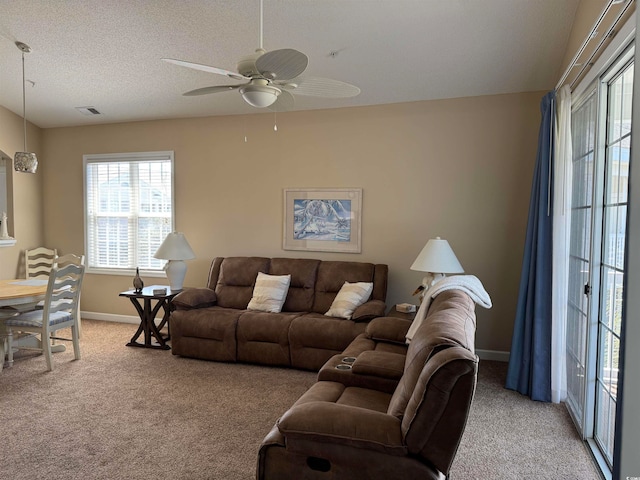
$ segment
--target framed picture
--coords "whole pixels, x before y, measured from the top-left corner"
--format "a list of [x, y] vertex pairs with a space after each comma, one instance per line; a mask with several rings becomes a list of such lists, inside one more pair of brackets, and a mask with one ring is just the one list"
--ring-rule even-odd
[[297, 250], [331, 252], [356, 253], [361, 253], [361, 224], [362, 188], [336, 189], [313, 188], [315, 189], [284, 189], [284, 217], [283, 250]]

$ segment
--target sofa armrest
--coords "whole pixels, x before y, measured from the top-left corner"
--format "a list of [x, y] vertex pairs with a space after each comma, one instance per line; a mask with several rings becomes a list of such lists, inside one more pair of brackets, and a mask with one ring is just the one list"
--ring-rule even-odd
[[402, 440], [401, 421], [396, 417], [372, 410], [330, 402], [314, 401], [295, 406], [288, 410], [277, 422], [277, 426], [281, 433], [285, 436], [287, 448], [295, 448], [296, 439], [313, 442], [337, 444], [373, 450], [393, 455], [407, 455], [407, 449]]
[[401, 378], [404, 372], [405, 359], [405, 355], [389, 352], [371, 350], [360, 353], [356, 359], [352, 366], [352, 373], [362, 375], [369, 375], [397, 380]]
[[174, 297], [171, 302], [174, 309], [181, 310], [186, 310], [210, 307], [216, 304], [217, 298], [215, 291], [208, 288], [189, 288], [184, 290]]
[[365, 322], [384, 315], [386, 309], [386, 305], [383, 301], [379, 300], [370, 300], [356, 308], [351, 318], [354, 322]]
[[402, 344], [406, 344], [406, 335], [412, 321], [396, 317], [380, 317], [372, 320], [367, 326], [365, 332], [366, 336], [372, 340], [388, 342]]

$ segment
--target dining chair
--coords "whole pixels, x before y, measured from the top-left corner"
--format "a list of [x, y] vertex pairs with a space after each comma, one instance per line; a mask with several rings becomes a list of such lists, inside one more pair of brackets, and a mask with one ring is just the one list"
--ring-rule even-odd
[[[79, 343], [78, 320], [78, 306], [81, 288], [85, 269], [84, 265], [70, 263], [63, 266], [54, 264], [49, 275], [43, 310], [33, 310], [19, 314], [5, 321], [8, 335], [8, 350], [9, 362], [13, 362], [13, 332], [23, 332], [40, 334], [40, 348], [34, 349], [42, 351], [45, 356], [48, 370], [52, 371], [53, 367], [51, 348], [51, 340], [70, 340], [65, 338], [52, 337], [51, 333], [64, 328], [71, 328], [74, 356], [77, 361], [81, 358]], [[34, 347], [19, 347], [31, 349]]]
[[[55, 258], [54, 265], [56, 264], [60, 267], [70, 264], [79, 265], [85, 266], [85, 255], [66, 254]], [[81, 316], [80, 304], [81, 302], [80, 293], [78, 297], [77, 308], [77, 323], [78, 337], [81, 338], [82, 337]]]
[[[46, 251], [50, 253], [52, 252], [54, 256], [51, 263], [46, 273], [47, 278], [52, 266], [57, 263], [59, 265], [73, 264], [78, 265], [84, 265], [85, 258], [84, 255], [80, 256], [73, 254], [69, 254], [58, 256], [56, 248], [52, 250], [42, 247], [30, 251], [33, 252], [38, 249], [43, 255]], [[41, 255], [37, 268], [39, 268], [42, 276], [29, 276], [29, 269], [27, 266], [27, 278], [36, 278], [41, 279], [45, 276], [44, 272], [46, 268], [46, 262], [41, 260], [46, 258], [48, 263], [49, 257], [47, 252], [46, 257]], [[83, 330], [81, 328], [80, 303], [80, 299], [78, 302], [78, 332], [80, 338]], [[40, 301], [35, 305], [34, 309], [44, 309], [44, 301]], [[38, 255], [33, 253], [32, 260], [39, 261], [34, 258]], [[28, 249], [25, 254], [25, 259], [27, 259], [29, 251]]]
[[44, 247], [37, 247], [37, 248], [25, 250], [25, 271], [27, 279], [34, 278], [47, 278], [57, 255], [57, 250]]

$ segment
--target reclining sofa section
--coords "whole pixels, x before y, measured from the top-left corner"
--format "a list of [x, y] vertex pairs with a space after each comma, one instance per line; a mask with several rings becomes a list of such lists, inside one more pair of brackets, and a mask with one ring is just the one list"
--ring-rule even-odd
[[[217, 257], [212, 262], [207, 287], [186, 289], [174, 298], [170, 321], [172, 354], [217, 361], [254, 363], [278, 366], [288, 366], [309, 370], [318, 370], [328, 359], [344, 350], [354, 338], [363, 333], [369, 320], [385, 315], [388, 265], [355, 262], [325, 261], [310, 259], [247, 257]], [[247, 310], [259, 271], [271, 275], [291, 275], [291, 281], [281, 313]], [[337, 294], [345, 282], [373, 282], [373, 290], [368, 301], [357, 308], [350, 319], [325, 316]]]
[[400, 480], [418, 479], [441, 480], [448, 477], [466, 425], [477, 381], [478, 358], [475, 354], [476, 315], [474, 301], [460, 289], [441, 292], [432, 302], [426, 317], [408, 346], [403, 341], [411, 322], [397, 318], [385, 317], [372, 320], [363, 333], [340, 355], [357, 357], [351, 370], [336, 370], [333, 358], [320, 370], [317, 382], [293, 404], [276, 423], [260, 447], [256, 476], [257, 480], [367, 480], [371, 479]]

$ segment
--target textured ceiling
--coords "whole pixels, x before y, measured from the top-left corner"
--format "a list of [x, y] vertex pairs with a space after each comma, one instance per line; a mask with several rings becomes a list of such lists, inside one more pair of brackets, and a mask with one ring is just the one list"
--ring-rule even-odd
[[[236, 90], [199, 97], [183, 97], [182, 92], [211, 85], [236, 83], [231, 79], [162, 62], [160, 58], [171, 57], [233, 70], [238, 59], [253, 52], [260, 43], [259, 0], [0, 0], [0, 105], [22, 115], [21, 54], [13, 42], [24, 41], [34, 50], [25, 57], [27, 84], [27, 118], [41, 128], [181, 117], [253, 113], [260, 112], [244, 103]], [[294, 110], [356, 106], [551, 89], [557, 81], [578, 0], [264, 0], [264, 49], [294, 48], [309, 55], [307, 74], [344, 81], [361, 87], [361, 95], [348, 99], [324, 99], [296, 96]], [[74, 107], [92, 106], [104, 114], [96, 117], [83, 116]]]

